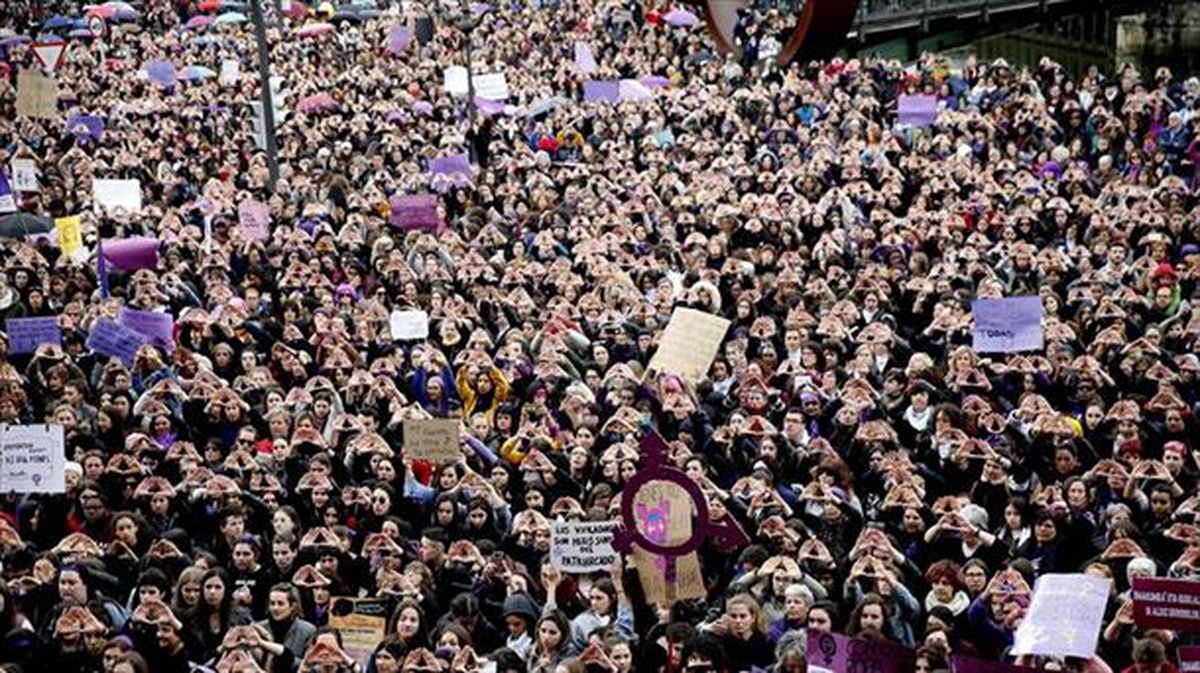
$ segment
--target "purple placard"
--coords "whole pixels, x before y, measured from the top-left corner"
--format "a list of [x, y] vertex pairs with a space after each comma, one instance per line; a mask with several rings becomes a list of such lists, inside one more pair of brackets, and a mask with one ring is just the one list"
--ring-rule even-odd
[[821, 633], [808, 631], [807, 658], [810, 668], [817, 667], [840, 673], [851, 671], [871, 671], [875, 673], [908, 673], [915, 669], [915, 652], [910, 648], [884, 641], [870, 641], [832, 633]]
[[993, 299], [979, 299], [971, 303], [975, 322], [973, 348], [978, 353], [1004, 353], [1041, 350], [1044, 345], [1044, 337], [1041, 323], [1043, 308], [1040, 296], [1022, 296]]
[[104, 242], [103, 247], [103, 253], [106, 260], [121, 269], [129, 271], [144, 268], [156, 268], [158, 258], [157, 253], [158, 243], [157, 239], [146, 237], [133, 237], [127, 239]]
[[408, 47], [411, 42], [412, 36], [412, 32], [410, 28], [406, 26], [393, 26], [388, 33], [386, 48], [389, 53], [397, 56], [403, 53]]
[[8, 339], [10, 352], [14, 354], [25, 354], [35, 352], [39, 345], [48, 343], [62, 346], [62, 334], [57, 315], [46, 317], [22, 318], [10, 318], [6, 320], [5, 328]]
[[138, 332], [118, 324], [107, 317], [101, 317], [93, 324], [87, 340], [86, 346], [93, 351], [105, 355], [122, 359], [127, 365], [132, 365], [138, 349], [149, 342], [148, 338]]
[[1039, 673], [1045, 669], [1034, 668], [1001, 662], [971, 658], [956, 655], [951, 657], [951, 673]]
[[439, 231], [443, 227], [438, 212], [439, 196], [431, 194], [419, 194], [417, 195], [403, 195], [393, 196], [390, 201], [391, 209], [389, 220], [392, 226], [405, 230], [417, 229], [431, 231]]
[[898, 124], [902, 125], [923, 126], [930, 126], [936, 123], [938, 116], [938, 98], [933, 95], [919, 94], [915, 95], [898, 95]]
[[167, 87], [174, 86], [176, 78], [176, 67], [171, 61], [156, 60], [147, 63], [145, 68], [149, 79], [153, 82], [163, 87]]
[[118, 324], [141, 334], [149, 339], [152, 344], [161, 348], [169, 353], [174, 349], [174, 317], [168, 313], [132, 309], [122, 306], [118, 313]]
[[456, 155], [443, 157], [436, 157], [429, 160], [429, 172], [433, 175], [442, 175], [450, 177], [465, 175], [467, 178], [471, 178], [471, 167], [469, 157], [467, 154]]
[[590, 80], [584, 82], [584, 102], [608, 102], [615, 103], [620, 102], [620, 82], [612, 80]]
[[598, 68], [589, 44], [583, 41], [576, 41], [574, 44], [574, 62], [581, 72], [589, 74], [596, 72]]
[[103, 119], [94, 115], [76, 114], [68, 117], [67, 124], [68, 130], [81, 140], [89, 138], [95, 142], [101, 142], [105, 126]]

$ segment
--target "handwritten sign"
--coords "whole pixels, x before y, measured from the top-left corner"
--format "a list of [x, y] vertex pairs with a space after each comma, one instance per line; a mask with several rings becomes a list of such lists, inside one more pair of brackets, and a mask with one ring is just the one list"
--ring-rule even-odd
[[507, 99], [510, 95], [508, 84], [504, 73], [488, 73], [484, 74], [476, 75], [473, 82], [476, 95], [480, 98], [493, 101], [502, 101]]
[[1015, 635], [1013, 654], [1020, 655], [1070, 656], [1090, 658], [1094, 655], [1100, 629], [1108, 598], [1111, 580], [1084, 574], [1047, 574], [1038, 579], [1028, 611]]
[[249, 240], [267, 240], [270, 236], [271, 211], [268, 204], [252, 200], [245, 200], [238, 207], [239, 225], [239, 230], [243, 237]]
[[1041, 322], [1043, 310], [1040, 298], [1036, 296], [1025, 296], [996, 299], [976, 299], [972, 304], [975, 321], [973, 348], [977, 353], [1003, 353], [1041, 350], [1045, 344]]
[[677, 308], [662, 335], [659, 346], [649, 364], [649, 368], [661, 373], [678, 374], [690, 382], [697, 382], [705, 377], [729, 327], [730, 321], [695, 309]]
[[809, 630], [806, 658], [811, 667], [819, 667], [840, 673], [854, 671], [870, 671], [874, 673], [907, 673], [915, 669], [916, 658], [913, 649], [885, 641], [869, 641], [833, 633], [820, 633]]
[[45, 76], [37, 71], [21, 71], [18, 76], [18, 86], [16, 104], [17, 115], [33, 118], [54, 120], [58, 118], [58, 84], [53, 78]]
[[588, 74], [594, 73], [598, 68], [589, 44], [583, 41], [576, 41], [574, 44], [574, 62], [577, 68], [582, 72]]
[[221, 65], [219, 77], [219, 82], [224, 85], [235, 85], [240, 78], [240, 62], [235, 59], [224, 59]]
[[1132, 590], [1134, 620], [1137, 625], [1144, 628], [1161, 628], [1184, 632], [1200, 632], [1200, 582], [1194, 580], [1145, 577], [1138, 577], [1133, 579]]
[[329, 617], [329, 625], [337, 630], [341, 637], [342, 647], [348, 655], [364, 667], [368, 664], [376, 647], [384, 637], [388, 612], [387, 605], [384, 599], [374, 598], [362, 598], [336, 597], [332, 599]]
[[460, 433], [460, 421], [456, 419], [408, 419], [403, 422], [404, 445], [407, 456], [413, 459], [441, 462], [457, 460], [462, 454], [459, 449]]
[[936, 123], [938, 116], [938, 101], [935, 95], [916, 94], [918, 95], [899, 95], [897, 101], [897, 110], [898, 116], [897, 121], [898, 125], [921, 126], [930, 126]]
[[21, 318], [10, 318], [6, 320], [5, 329], [8, 336], [10, 351], [14, 354], [22, 354], [33, 353], [42, 344], [49, 343], [61, 346], [62, 342], [62, 334], [57, 315], [47, 317]]
[[614, 531], [618, 525], [617, 521], [597, 522], [575, 521], [557, 521], [552, 524], [550, 554], [552, 563], [565, 572], [590, 572], [609, 569], [618, 557], [612, 545]]
[[149, 342], [148, 338], [142, 334], [117, 323], [106, 317], [101, 317], [93, 324], [87, 340], [86, 345], [91, 350], [101, 354], [119, 358], [131, 366], [138, 349]]
[[429, 321], [428, 314], [421, 310], [409, 310], [405, 311], [394, 311], [390, 316], [390, 328], [393, 340], [420, 340], [429, 337]]
[[405, 230], [417, 230], [438, 231], [443, 227], [438, 213], [439, 197], [433, 194], [416, 194], [414, 195], [398, 195], [391, 198], [390, 203], [391, 211], [389, 217], [389, 221], [392, 226]]
[[40, 192], [37, 166], [35, 160], [26, 158], [18, 158], [12, 160], [12, 187], [18, 192]]
[[463, 66], [448, 66], [443, 73], [443, 87], [448, 93], [458, 96], [463, 96], [467, 95], [469, 91], [468, 72], [467, 68]]
[[2, 459], [0, 466], [0, 492], [31, 493], [65, 493], [65, 448], [63, 428], [58, 425], [40, 425], [26, 426], [3, 426], [0, 430], [0, 455]]
[[142, 197], [140, 180], [135, 179], [93, 179], [93, 201], [97, 210], [121, 208], [130, 213], [140, 212], [142, 205]]
[[168, 313], [133, 309], [123, 306], [118, 311], [118, 324], [141, 334], [148, 338], [152, 344], [170, 352], [174, 349], [174, 317]]

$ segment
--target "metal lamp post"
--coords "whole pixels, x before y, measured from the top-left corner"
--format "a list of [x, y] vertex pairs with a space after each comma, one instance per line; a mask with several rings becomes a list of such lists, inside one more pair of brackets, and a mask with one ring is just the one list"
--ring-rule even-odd
[[280, 178], [277, 154], [277, 146], [273, 97], [270, 80], [270, 52], [263, 13], [260, 0], [250, 0], [250, 8], [255, 27], [258, 56], [258, 66], [260, 78], [260, 97], [262, 108], [262, 117], [270, 183], [267, 191], [273, 194]]

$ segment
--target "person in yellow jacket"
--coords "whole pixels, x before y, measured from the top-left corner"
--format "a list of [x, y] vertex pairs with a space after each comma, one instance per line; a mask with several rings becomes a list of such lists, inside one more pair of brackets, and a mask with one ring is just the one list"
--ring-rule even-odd
[[455, 374], [456, 387], [463, 404], [463, 418], [470, 418], [477, 413], [485, 413], [490, 420], [494, 420], [495, 410], [504, 402], [508, 400], [511, 392], [510, 383], [499, 368], [489, 360], [485, 363], [468, 363], [461, 366]]

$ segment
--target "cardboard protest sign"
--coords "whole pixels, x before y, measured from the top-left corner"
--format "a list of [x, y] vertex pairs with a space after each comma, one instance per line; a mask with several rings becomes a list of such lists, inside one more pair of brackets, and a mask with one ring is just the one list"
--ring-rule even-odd
[[1200, 632], [1200, 582], [1188, 579], [1178, 579], [1147, 577], [1138, 577], [1133, 580], [1131, 593], [1133, 601], [1134, 620], [1137, 625], [1143, 628], [1162, 628], [1188, 633]]
[[1016, 655], [1072, 656], [1090, 659], [1094, 654], [1107, 602], [1111, 580], [1084, 574], [1048, 574], [1038, 578], [1028, 611], [1016, 633], [1012, 652]]
[[575, 572], [579, 573], [606, 570], [611, 567], [618, 557], [612, 545], [614, 531], [619, 522], [614, 521], [600, 522], [578, 521], [557, 521], [552, 524], [550, 554], [551, 562], [565, 572]]
[[915, 653], [912, 649], [886, 641], [870, 641], [833, 633], [822, 633], [810, 630], [807, 635], [806, 661], [811, 665], [809, 671], [824, 669], [841, 673], [852, 671], [870, 671], [874, 673], [907, 673], [915, 669], [916, 660]]
[[935, 95], [916, 94], [918, 95], [899, 95], [897, 101], [898, 114], [897, 121], [898, 125], [921, 126], [930, 126], [936, 123], [938, 116], [938, 101]]
[[671, 319], [663, 333], [658, 348], [647, 367], [661, 373], [677, 374], [691, 382], [697, 382], [705, 377], [729, 327], [729, 320], [690, 308], [679, 308], [674, 311]]
[[93, 200], [96, 210], [121, 208], [130, 213], [137, 213], [141, 211], [142, 203], [141, 180], [133, 179], [93, 179]]
[[459, 419], [408, 419], [403, 422], [404, 445], [406, 456], [412, 459], [440, 462], [456, 460], [462, 455], [459, 446], [461, 425]]
[[270, 238], [270, 230], [271, 214], [269, 205], [255, 200], [245, 200], [238, 207], [239, 225], [239, 230], [242, 236], [248, 240], [266, 240]]
[[233, 59], [226, 59], [222, 61], [219, 77], [219, 82], [224, 85], [231, 85], [236, 83], [240, 78], [240, 61]]
[[329, 617], [329, 625], [337, 630], [341, 637], [342, 649], [362, 666], [366, 667], [377, 645], [384, 638], [388, 611], [386, 601], [381, 598], [364, 598], [334, 597], [331, 602]]
[[1025, 296], [996, 299], [979, 299], [971, 302], [975, 320], [973, 348], [977, 353], [1004, 353], [1041, 350], [1044, 345], [1042, 322], [1043, 306], [1038, 296]]
[[174, 318], [170, 313], [132, 309], [121, 305], [118, 314], [118, 324], [135, 331], [147, 337], [152, 344], [161, 348], [167, 352], [171, 352], [174, 348]]
[[0, 454], [2, 461], [0, 468], [0, 492], [31, 493], [65, 493], [65, 445], [62, 425], [4, 426], [0, 431]]
[[5, 321], [5, 331], [8, 337], [10, 351], [14, 354], [25, 354], [35, 352], [39, 345], [48, 343], [62, 346], [62, 334], [57, 315], [47, 317], [21, 318], [10, 318]]
[[588, 74], [596, 72], [598, 67], [593, 55], [589, 43], [582, 41], [576, 41], [574, 45], [574, 61], [577, 68], [582, 72]]
[[1037, 673], [1042, 670], [1018, 665], [995, 661], [978, 659], [955, 655], [950, 660], [952, 673]]
[[[641, 488], [636, 494], [634, 502], [635, 518], [639, 532], [652, 542], [670, 546], [679, 545], [693, 536], [693, 503], [689, 494], [671, 482], [655, 481]], [[697, 555], [693, 552], [676, 557], [670, 557], [650, 552], [635, 545], [633, 556], [648, 601], [669, 604], [676, 601], [703, 597], [706, 593]]]
[[11, 185], [14, 190], [18, 192], [40, 192], [37, 166], [35, 160], [27, 158], [15, 158], [12, 162], [12, 176]]
[[1182, 673], [1200, 673], [1200, 646], [1191, 645], [1193, 646], [1182, 646], [1177, 649], [1178, 664], [1178, 670]]
[[44, 75], [37, 71], [27, 70], [19, 72], [17, 88], [16, 110], [18, 115], [31, 118], [53, 120], [58, 118], [58, 83], [52, 78]]
[[487, 100], [498, 101], [506, 100], [510, 95], [508, 84], [504, 73], [488, 73], [474, 76], [473, 82], [476, 96]]
[[390, 316], [390, 329], [393, 340], [419, 340], [429, 338], [429, 318], [427, 312], [420, 310], [408, 310], [406, 311], [394, 311]]
[[93, 325], [85, 345], [93, 351], [123, 360], [128, 365], [132, 365], [138, 349], [149, 342], [148, 338], [140, 333], [119, 324], [106, 317], [100, 317]]
[[439, 198], [436, 194], [406, 194], [393, 196], [390, 200], [391, 211], [389, 217], [389, 221], [392, 226], [405, 230], [414, 230], [439, 231], [443, 226], [438, 212]]

